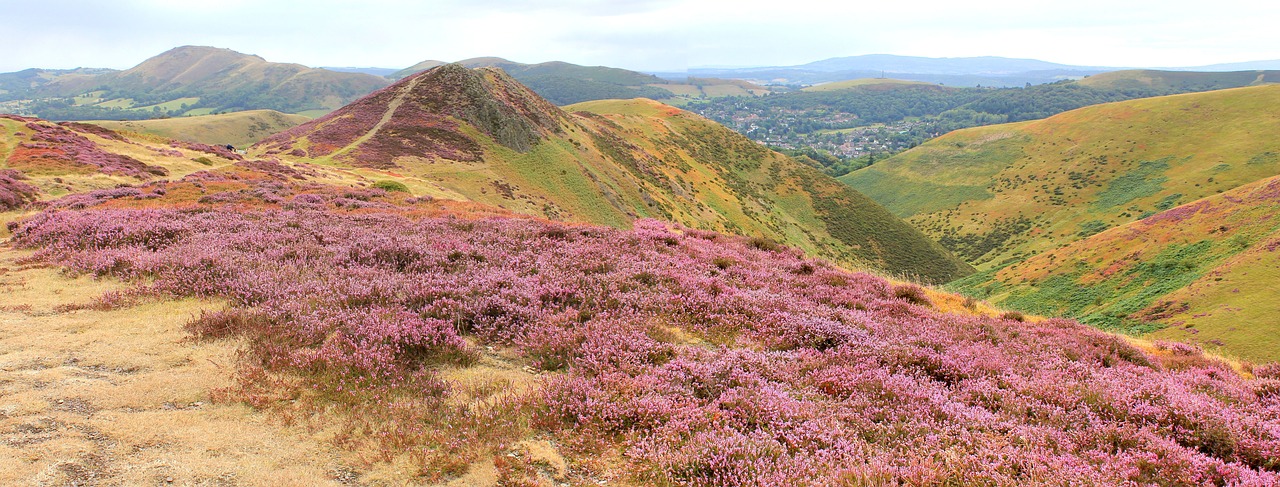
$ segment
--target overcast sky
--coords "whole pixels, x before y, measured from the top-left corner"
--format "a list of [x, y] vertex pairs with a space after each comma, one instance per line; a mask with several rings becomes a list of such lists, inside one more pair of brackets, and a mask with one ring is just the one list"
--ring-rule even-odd
[[802, 0], [557, 0], [528, 2], [508, 0], [308, 0], [304, 1], [236, 0], [169, 1], [155, 0], [0, 0], [0, 25], [10, 42], [0, 53], [0, 73], [27, 68], [130, 67], [151, 56], [180, 45], [204, 45], [229, 48], [279, 62], [293, 62], [314, 66], [367, 66], [402, 68], [427, 59], [452, 61], [481, 56], [498, 56], [521, 62], [561, 61], [644, 70], [678, 70], [693, 66], [793, 65], [833, 57], [880, 53], [936, 57], [995, 56], [1030, 58], [1067, 64], [1126, 67], [1190, 66], [1280, 58], [1280, 2], [1256, 0], [1135, 0], [818, 1]]

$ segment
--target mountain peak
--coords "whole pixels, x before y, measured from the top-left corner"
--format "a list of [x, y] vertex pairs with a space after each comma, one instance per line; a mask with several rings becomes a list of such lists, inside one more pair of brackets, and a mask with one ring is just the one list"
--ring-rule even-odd
[[281, 151], [292, 151], [295, 139], [307, 138], [308, 155], [314, 157], [334, 154], [360, 165], [391, 166], [397, 157], [408, 156], [477, 162], [483, 154], [481, 143], [465, 133], [464, 124], [484, 133], [496, 143], [518, 152], [526, 152], [548, 135], [561, 132], [566, 116], [561, 110], [540, 97], [497, 68], [473, 69], [454, 63], [433, 68], [402, 80], [323, 117], [268, 139], [262, 143]]

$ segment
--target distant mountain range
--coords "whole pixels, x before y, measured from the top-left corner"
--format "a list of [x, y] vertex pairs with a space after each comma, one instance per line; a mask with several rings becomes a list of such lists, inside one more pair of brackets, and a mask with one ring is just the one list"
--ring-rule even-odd
[[[768, 84], [809, 85], [862, 78], [876, 78], [880, 77], [945, 84], [952, 86], [1017, 86], [1047, 83], [1068, 79], [1077, 79], [1095, 74], [1135, 68], [1128, 67], [1077, 66], [1054, 63], [1031, 59], [1020, 59], [989, 56], [979, 57], [941, 58], [873, 54], [867, 55], [833, 58], [795, 66], [774, 66], [724, 69], [720, 68], [696, 68], [688, 70], [688, 75], [748, 80]], [[1167, 70], [1192, 71], [1223, 71], [1280, 69], [1280, 60], [1178, 68], [1161, 68]]]

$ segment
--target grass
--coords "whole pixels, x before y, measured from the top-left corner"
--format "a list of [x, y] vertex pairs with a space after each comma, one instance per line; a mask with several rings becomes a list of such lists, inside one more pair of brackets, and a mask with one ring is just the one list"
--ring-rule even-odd
[[918, 85], [933, 85], [933, 83], [918, 81], [903, 80], [883, 78], [861, 78], [852, 80], [824, 83], [802, 89], [802, 91], [809, 92], [819, 92], [836, 91], [867, 86], [878, 85], [901, 85], [905, 86]]
[[248, 484], [304, 485], [337, 484], [332, 472], [344, 470], [354, 456], [324, 445], [315, 434], [279, 425], [242, 404], [213, 401], [209, 392], [230, 385], [235, 342], [191, 342], [182, 327], [189, 316], [222, 305], [201, 300], [159, 301], [113, 310], [58, 311], [69, 305], [91, 303], [104, 292], [124, 289], [128, 284], [85, 277], [69, 278], [54, 268], [26, 267], [15, 262], [27, 254], [0, 246], [0, 291], [6, 295], [0, 314], [0, 365], [5, 371], [5, 400], [0, 410], [0, 485], [113, 483], [135, 485], [164, 483], [168, 477], [176, 484], [205, 484], [231, 477]]
[[224, 145], [228, 144], [238, 147], [246, 147], [268, 136], [305, 122], [309, 119], [300, 115], [291, 115], [269, 110], [255, 110], [216, 115], [208, 115], [138, 121], [92, 121], [91, 123], [115, 130], [124, 130], [157, 135], [163, 137], [215, 145]]
[[[566, 107], [558, 133], [542, 134], [542, 140], [524, 152], [504, 146], [468, 124], [459, 121], [458, 135], [477, 142], [485, 156], [477, 161], [454, 161], [429, 154], [396, 156], [394, 167], [378, 172], [360, 169], [356, 172], [374, 181], [393, 176], [418, 194], [465, 199], [543, 218], [594, 223], [627, 229], [636, 218], [658, 218], [700, 229], [766, 237], [805, 251], [862, 268], [872, 268], [938, 282], [966, 273], [969, 268], [867, 199], [840, 184], [696, 115], [648, 99], [588, 101]], [[346, 168], [374, 131], [360, 127], [345, 150], [325, 163]], [[378, 107], [360, 106], [364, 118], [378, 120]], [[253, 150], [261, 154], [284, 142], [273, 140]], [[318, 162], [286, 153], [275, 155], [299, 162]]]
[[960, 130], [840, 178], [902, 216], [935, 239], [960, 242], [983, 239], [998, 230], [993, 222], [1026, 217], [1033, 223], [1028, 233], [970, 262], [980, 269], [991, 269], [1069, 244], [1103, 229], [1126, 224], [1182, 201], [1194, 201], [1280, 173], [1280, 163], [1266, 155], [1276, 153], [1275, 141], [1280, 135], [1280, 114], [1269, 108], [1280, 103], [1280, 86], [1261, 86], [1119, 102], [1083, 108], [1038, 121]]
[[1189, 342], [1246, 359], [1260, 361], [1280, 360], [1280, 326], [1273, 318], [1280, 309], [1266, 296], [1280, 281], [1280, 274], [1274, 270], [1275, 248], [1280, 247], [1280, 217], [1273, 209], [1280, 190], [1280, 177], [1274, 177], [1159, 213], [1147, 219], [1115, 228], [1003, 268], [989, 270], [952, 283], [948, 287], [1013, 308], [1040, 314], [1073, 317], [1102, 328]]

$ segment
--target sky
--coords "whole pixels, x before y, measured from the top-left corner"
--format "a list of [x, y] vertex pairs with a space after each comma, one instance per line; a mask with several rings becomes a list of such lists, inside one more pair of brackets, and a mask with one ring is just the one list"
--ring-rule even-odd
[[997, 56], [1035, 59], [1073, 65], [1121, 67], [1175, 67], [1280, 59], [1280, 39], [1273, 34], [1280, 21], [1280, 3], [1251, 0], [1075, 0], [877, 1], [745, 0], [559, 0], [537, 1], [491, 0], [311, 0], [301, 1], [233, 0], [173, 1], [155, 0], [0, 0], [0, 31], [12, 40], [0, 54], [0, 73], [33, 67], [50, 68], [99, 67], [125, 69], [178, 45], [201, 45], [228, 48], [274, 61], [309, 65], [402, 68], [427, 59], [453, 61], [491, 55], [528, 63], [554, 60], [648, 71], [680, 71], [689, 67], [795, 65], [828, 58], [868, 54], [891, 54], [936, 57]]

